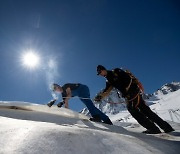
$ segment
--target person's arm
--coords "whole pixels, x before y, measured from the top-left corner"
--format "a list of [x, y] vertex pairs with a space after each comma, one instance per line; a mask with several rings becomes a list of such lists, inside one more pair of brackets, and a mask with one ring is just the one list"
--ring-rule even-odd
[[106, 86], [102, 93], [101, 92], [101, 97], [104, 98], [109, 95], [110, 91], [114, 88], [113, 87], [107, 80], [106, 82]]
[[103, 93], [107, 93], [107, 91], [110, 90], [108, 89], [112, 87], [110, 83], [106, 80], [106, 86], [103, 91]]
[[106, 82], [106, 86], [104, 90], [96, 96], [94, 100], [97, 101], [101, 101], [101, 99], [102, 99], [109, 95], [110, 92], [113, 88], [109, 82], [107, 80]]
[[67, 96], [66, 97], [64, 100], [64, 106], [65, 108], [69, 108], [68, 101], [70, 99], [71, 95], [71, 89], [69, 88], [67, 88], [66, 91]]

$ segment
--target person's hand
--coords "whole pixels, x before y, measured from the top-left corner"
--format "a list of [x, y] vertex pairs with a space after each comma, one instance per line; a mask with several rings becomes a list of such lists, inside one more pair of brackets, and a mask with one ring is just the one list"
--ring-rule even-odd
[[63, 100], [61, 103], [60, 101], [57, 105], [60, 109], [64, 104]]
[[94, 99], [94, 101], [97, 101], [98, 102], [102, 100], [102, 96], [101, 95], [97, 95]]
[[56, 99], [52, 100], [47, 104], [50, 108], [56, 101]]

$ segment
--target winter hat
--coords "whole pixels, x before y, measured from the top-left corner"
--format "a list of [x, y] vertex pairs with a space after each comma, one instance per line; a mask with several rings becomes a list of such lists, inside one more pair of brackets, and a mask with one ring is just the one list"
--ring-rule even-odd
[[106, 68], [104, 66], [100, 65], [98, 65], [97, 68], [97, 75], [99, 75], [100, 74], [102, 70], [106, 70]]

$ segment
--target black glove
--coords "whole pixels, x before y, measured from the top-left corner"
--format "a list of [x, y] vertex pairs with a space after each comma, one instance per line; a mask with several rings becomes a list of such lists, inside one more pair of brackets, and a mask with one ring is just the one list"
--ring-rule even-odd
[[101, 95], [97, 95], [94, 100], [97, 101], [101, 101], [102, 97]]
[[50, 108], [56, 101], [56, 99], [52, 100], [47, 104]]
[[60, 108], [64, 105], [64, 101], [60, 102], [56, 105]]

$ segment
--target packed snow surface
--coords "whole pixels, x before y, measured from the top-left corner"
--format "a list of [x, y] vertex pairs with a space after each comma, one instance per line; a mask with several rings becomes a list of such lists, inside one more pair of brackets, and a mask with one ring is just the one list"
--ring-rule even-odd
[[[39, 153], [37, 154], [46, 153], [79, 154], [90, 154], [94, 153], [99, 154], [118, 154], [122, 153], [137, 154], [151, 154], [153, 153], [162, 154], [166, 153], [171, 154], [179, 153], [180, 147], [180, 138], [179, 140], [180, 132], [179, 133], [180, 127], [178, 123], [172, 123], [176, 130], [173, 134], [151, 135], [147, 135], [140, 133], [142, 128], [138, 126], [133, 128], [126, 129], [120, 126], [101, 124], [103, 123], [96, 123], [88, 121], [87, 117], [73, 111], [61, 108], [49, 108], [44, 105], [31, 104], [20, 102], [0, 102], [0, 154], [23, 153]], [[124, 123], [127, 127], [130, 123]]]

